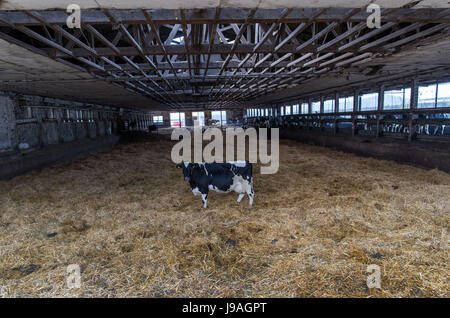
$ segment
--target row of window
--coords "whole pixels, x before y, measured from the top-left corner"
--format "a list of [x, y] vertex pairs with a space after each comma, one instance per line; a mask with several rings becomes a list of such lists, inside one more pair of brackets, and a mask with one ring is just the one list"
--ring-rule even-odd
[[[185, 112], [174, 112], [169, 114], [170, 120], [170, 127], [185, 127], [186, 123], [185, 118]], [[225, 125], [227, 122], [226, 111], [211, 111], [211, 119], [215, 121], [220, 125]], [[192, 119], [195, 126], [205, 126], [205, 112], [192, 112]], [[156, 125], [161, 125], [165, 122], [163, 116], [153, 116], [153, 123]]]
[[[428, 85], [418, 86], [418, 99], [417, 108], [431, 108], [450, 107], [450, 81], [443, 83], [436, 83]], [[403, 88], [401, 89], [384, 91], [383, 102], [383, 110], [409, 109], [411, 104], [411, 88]], [[311, 101], [311, 111], [309, 111], [309, 104], [306, 102], [299, 104], [291, 105], [287, 105], [280, 107], [280, 116], [288, 115], [321, 113], [321, 104], [319, 100]], [[358, 96], [358, 102], [360, 111], [373, 111], [378, 109], [378, 103], [379, 93], [368, 93]], [[338, 112], [352, 112], [354, 105], [354, 95], [338, 98]], [[247, 109], [247, 117], [271, 116], [272, 109]], [[323, 113], [332, 113], [336, 111], [335, 99], [324, 99], [323, 108]]]

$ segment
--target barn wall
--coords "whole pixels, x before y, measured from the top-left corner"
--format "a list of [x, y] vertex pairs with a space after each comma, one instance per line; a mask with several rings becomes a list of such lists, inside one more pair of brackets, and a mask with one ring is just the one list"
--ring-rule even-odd
[[[151, 117], [146, 113], [97, 105], [86, 104], [36, 96], [27, 96], [0, 92], [0, 179], [18, 174], [62, 160], [74, 157], [83, 153], [94, 151], [115, 144], [118, 140], [117, 136], [120, 130], [130, 127], [134, 130], [146, 130], [151, 123]], [[28, 154], [41, 151], [45, 152], [49, 148], [56, 152], [43, 155], [38, 159]], [[67, 142], [71, 145], [63, 147]]]
[[14, 108], [12, 103], [10, 99], [5, 96], [0, 96], [0, 152], [6, 152], [11, 150], [12, 144], [14, 142], [12, 138], [14, 133], [14, 127], [13, 123], [14, 119]]
[[285, 128], [280, 131], [280, 137], [299, 141], [304, 143], [313, 144], [353, 153], [364, 156], [368, 156], [380, 159], [393, 160], [402, 163], [406, 163], [422, 167], [441, 170], [450, 173], [450, 146], [447, 142], [429, 141], [410, 143], [405, 140], [393, 139], [385, 140], [371, 136], [332, 135], [325, 132], [303, 130], [296, 128]]

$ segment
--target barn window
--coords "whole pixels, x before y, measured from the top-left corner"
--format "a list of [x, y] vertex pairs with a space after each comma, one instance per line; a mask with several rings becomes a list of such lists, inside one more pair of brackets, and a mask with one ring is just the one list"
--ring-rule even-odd
[[339, 112], [351, 112], [353, 111], [354, 103], [354, 98], [353, 96], [349, 96], [347, 97], [339, 98], [338, 103], [339, 101]]
[[368, 93], [359, 96], [360, 108], [361, 111], [368, 111], [377, 110], [378, 108], [378, 93]]
[[226, 116], [226, 111], [212, 111], [211, 114], [213, 120], [217, 120], [218, 121], [220, 125], [225, 125], [227, 121]]
[[330, 99], [325, 101], [324, 102], [324, 112], [326, 113], [330, 113], [334, 112], [335, 105], [335, 101], [334, 99]]
[[320, 113], [320, 101], [315, 101], [317, 102], [312, 102], [312, 113]]
[[434, 108], [436, 104], [436, 103], [437, 84], [433, 84], [424, 86], [419, 86], [418, 91], [418, 108]]
[[204, 126], [205, 124], [205, 116], [204, 112], [192, 112], [193, 122], [194, 120], [194, 126]]
[[291, 115], [291, 106], [285, 106], [285, 115]]
[[308, 114], [309, 110], [309, 104], [307, 103], [302, 103], [301, 106], [301, 114]]
[[384, 94], [383, 109], [387, 110], [396, 109], [406, 109], [410, 107], [411, 88], [402, 88], [404, 89], [384, 91]]
[[185, 125], [185, 115], [184, 113], [180, 113], [176, 112], [178, 113], [170, 113], [170, 121], [171, 127], [184, 127]]
[[31, 119], [33, 115], [32, 114], [32, 109], [31, 107], [27, 107], [26, 110], [26, 119]]
[[284, 116], [284, 106], [281, 106], [280, 109], [280, 116]]
[[70, 116], [70, 110], [69, 109], [65, 109], [65, 120], [68, 121], [69, 121], [71, 117]]
[[163, 116], [153, 116], [153, 123], [156, 125], [162, 125], [163, 123]]
[[294, 115], [299, 114], [299, 106], [300, 105], [296, 104], [292, 106], [292, 114]]
[[53, 108], [49, 108], [47, 111], [47, 118], [50, 119], [55, 119], [54, 110]]
[[437, 103], [437, 107], [450, 107], [450, 82], [446, 82], [448, 83], [440, 83], [438, 84]]

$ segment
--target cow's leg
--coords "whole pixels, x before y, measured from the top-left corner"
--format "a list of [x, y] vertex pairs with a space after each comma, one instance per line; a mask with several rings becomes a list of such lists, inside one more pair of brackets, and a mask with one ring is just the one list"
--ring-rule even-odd
[[251, 184], [247, 189], [247, 194], [249, 198], [249, 203], [251, 207], [253, 203], [254, 194]]
[[202, 200], [204, 208], [207, 208], [207, 199], [208, 193], [202, 193]]
[[246, 194], [241, 194], [243, 193], [239, 194], [237, 201], [237, 203], [240, 203], [242, 199], [245, 195]]

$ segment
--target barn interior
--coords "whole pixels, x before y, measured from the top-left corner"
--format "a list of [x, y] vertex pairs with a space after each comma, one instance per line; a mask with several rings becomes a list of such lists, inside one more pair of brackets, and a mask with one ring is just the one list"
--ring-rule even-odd
[[[1, 296], [183, 297], [448, 297], [448, 243], [450, 192], [450, 8], [448, 1], [430, 0], [318, 0], [192, 0], [143, 1], [86, 0], [70, 1], [4, 0], [0, 2], [0, 290]], [[175, 127], [278, 128], [280, 133], [280, 169], [275, 175], [260, 175], [258, 162], [254, 170], [255, 203], [236, 203], [234, 194], [211, 194], [208, 210], [194, 196], [169, 156], [174, 143], [169, 136]], [[81, 288], [66, 288], [66, 267], [71, 264], [80, 264], [83, 282]], [[367, 288], [366, 266], [377, 263], [382, 269], [382, 288]]]

